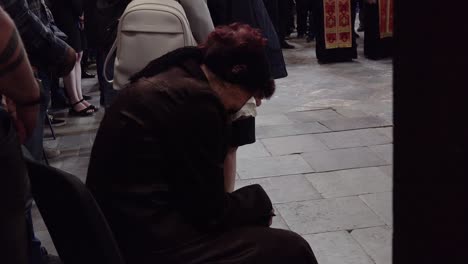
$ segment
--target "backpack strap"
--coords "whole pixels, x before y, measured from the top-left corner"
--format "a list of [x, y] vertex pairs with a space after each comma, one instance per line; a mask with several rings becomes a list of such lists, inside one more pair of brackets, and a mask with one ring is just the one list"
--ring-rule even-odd
[[[113, 79], [109, 78], [108, 74], [107, 76], [107, 71], [108, 65], [117, 49], [117, 39], [116, 39], [113, 44], [111, 48], [106, 57], [103, 67], [103, 75], [105, 80], [109, 83], [113, 83]], [[114, 66], [113, 64], [112, 66]]]

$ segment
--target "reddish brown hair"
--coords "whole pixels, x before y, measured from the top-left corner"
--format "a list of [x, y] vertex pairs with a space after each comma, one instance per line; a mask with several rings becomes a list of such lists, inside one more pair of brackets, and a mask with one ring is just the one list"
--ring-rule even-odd
[[241, 85], [245, 89], [258, 97], [265, 98], [270, 98], [273, 94], [275, 90], [275, 85], [270, 70], [265, 51], [267, 41], [262, 35], [260, 31], [245, 24], [235, 23], [230, 25], [217, 27], [208, 37], [206, 41], [199, 46], [203, 53], [203, 63], [220, 78], [228, 82]]

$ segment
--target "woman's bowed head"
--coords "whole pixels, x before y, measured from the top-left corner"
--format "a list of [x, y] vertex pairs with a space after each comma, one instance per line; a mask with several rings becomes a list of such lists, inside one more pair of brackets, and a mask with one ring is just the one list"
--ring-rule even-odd
[[248, 25], [239, 23], [235, 23], [230, 25], [217, 27], [208, 37], [206, 41], [199, 46], [203, 54], [202, 67], [207, 77], [211, 87], [218, 92], [227, 110], [232, 113], [237, 112], [253, 96], [258, 102], [262, 99], [269, 99], [275, 93], [275, 83], [271, 75], [268, 61], [266, 56], [265, 49], [267, 42], [258, 29], [254, 29]]
[[206, 41], [199, 46], [204, 55], [203, 62], [207, 69], [223, 81], [240, 86], [240, 88], [251, 93], [256, 99], [268, 99], [274, 94], [275, 88], [275, 84], [271, 74], [265, 51], [267, 41], [262, 35], [260, 31], [245, 24], [238, 23], [234, 23], [228, 26], [221, 26], [216, 28], [208, 37]]

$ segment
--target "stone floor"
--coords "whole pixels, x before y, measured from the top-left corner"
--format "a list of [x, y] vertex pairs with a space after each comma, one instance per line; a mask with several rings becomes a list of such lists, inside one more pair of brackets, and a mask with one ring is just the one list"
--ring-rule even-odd
[[[274, 227], [289, 229], [303, 235], [313, 248], [320, 264], [391, 264], [392, 223], [392, 154], [393, 150], [392, 123], [392, 60], [372, 61], [363, 58], [361, 37], [359, 52], [360, 58], [354, 62], [334, 64], [319, 65], [315, 57], [314, 43], [308, 44], [303, 40], [292, 40], [297, 49], [285, 51], [289, 74], [288, 78], [277, 81], [278, 91], [272, 100], [264, 103], [259, 109], [257, 121], [257, 143], [240, 148], [238, 155], [238, 171], [237, 188], [254, 183], [259, 183], [266, 189], [274, 204], [277, 215], [274, 221]], [[62, 157], [51, 161], [52, 165], [69, 172], [85, 180], [88, 161], [96, 130], [103, 115], [101, 110], [96, 116], [85, 118], [67, 118], [69, 124], [55, 130], [58, 136], [56, 140], [47, 139], [47, 145], [62, 150]], [[36, 208], [34, 214], [37, 235], [51, 252], [56, 252]], [[83, 88], [97, 99], [95, 80], [86, 80]]]

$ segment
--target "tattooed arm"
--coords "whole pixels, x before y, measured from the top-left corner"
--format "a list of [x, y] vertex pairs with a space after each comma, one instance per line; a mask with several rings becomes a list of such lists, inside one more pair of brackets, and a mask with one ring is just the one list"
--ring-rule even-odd
[[7, 96], [8, 109], [15, 119], [18, 131], [22, 140], [31, 134], [36, 122], [38, 107], [40, 100], [40, 96], [38, 84], [33, 75], [32, 70], [24, 50], [23, 45], [13, 22], [5, 12], [0, 8], [0, 40], [0, 94]]

